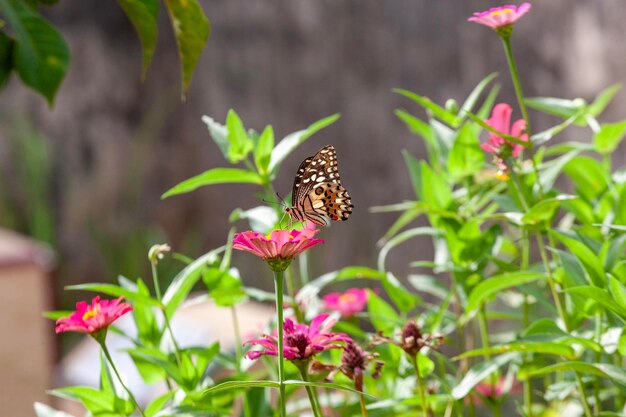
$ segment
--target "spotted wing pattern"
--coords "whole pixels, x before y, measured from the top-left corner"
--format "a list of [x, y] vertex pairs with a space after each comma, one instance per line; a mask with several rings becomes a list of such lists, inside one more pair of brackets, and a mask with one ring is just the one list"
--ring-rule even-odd
[[307, 220], [319, 225], [325, 225], [328, 218], [335, 221], [342, 220], [347, 220], [352, 211], [353, 206], [348, 192], [341, 184], [338, 170], [336, 153], [333, 145], [327, 145], [313, 156], [305, 159], [300, 166], [294, 181], [292, 196], [292, 207], [287, 210], [293, 219], [297, 221]]

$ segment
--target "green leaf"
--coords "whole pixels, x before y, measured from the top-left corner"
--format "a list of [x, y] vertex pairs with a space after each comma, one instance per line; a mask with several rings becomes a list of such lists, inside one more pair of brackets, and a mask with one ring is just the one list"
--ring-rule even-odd
[[158, 300], [148, 296], [122, 288], [122, 287], [113, 284], [97, 283], [87, 283], [83, 284], [65, 286], [65, 290], [69, 290], [90, 291], [103, 293], [115, 297], [123, 296], [127, 300], [157, 307], [161, 305]]
[[209, 291], [210, 297], [214, 299], [216, 306], [229, 307], [245, 301], [247, 299], [247, 295], [242, 284], [240, 279], [228, 272], [219, 270], [219, 268], [211, 268], [209, 273], [203, 274], [203, 279]]
[[416, 227], [418, 228], [409, 229], [402, 232], [387, 241], [381, 249], [378, 258], [378, 268], [381, 272], [385, 271], [385, 263], [388, 253], [395, 247], [414, 237], [426, 235], [433, 236], [440, 235], [441, 233], [438, 229], [427, 227]]
[[451, 393], [454, 399], [462, 399], [478, 384], [505, 364], [519, 357], [519, 354], [515, 353], [510, 353], [497, 356], [496, 358], [479, 363], [471, 368], [465, 375], [459, 384], [454, 387]]
[[130, 401], [121, 399], [110, 392], [102, 391], [90, 387], [80, 386], [73, 387], [69, 387], [51, 390], [48, 393], [57, 397], [62, 398], [79, 401], [92, 413], [95, 415], [107, 414], [112, 415], [130, 415], [134, 409], [134, 405]]
[[487, 302], [489, 298], [508, 288], [515, 287], [535, 281], [540, 279], [545, 278], [545, 274], [541, 273], [524, 271], [508, 273], [495, 276], [485, 280], [476, 285], [469, 295], [465, 312], [462, 319], [465, 322], [480, 308], [483, 303]]
[[608, 292], [599, 288], [592, 286], [580, 286], [577, 287], [565, 289], [564, 292], [578, 294], [582, 295], [597, 302], [599, 304], [606, 309], [614, 313], [626, 324], [626, 309], [614, 301]]
[[562, 201], [576, 199], [576, 196], [562, 194], [555, 197], [542, 200], [529, 209], [522, 217], [522, 223], [529, 225], [537, 225], [544, 222], [548, 222], [553, 218], [560, 207]]
[[272, 151], [268, 170], [272, 175], [276, 174], [278, 169], [285, 158], [301, 144], [318, 131], [334, 123], [340, 118], [340, 114], [334, 114], [318, 121], [312, 124], [305, 129], [290, 134], [281, 140]]
[[189, 88], [191, 78], [198, 60], [209, 37], [210, 31], [210, 24], [197, 0], [165, 0], [165, 4], [169, 12], [177, 43], [181, 63], [182, 75], [182, 96], [185, 97]]
[[229, 146], [228, 136], [229, 132], [227, 127], [217, 122], [212, 118], [206, 115], [203, 115], [201, 120], [206, 124], [210, 136], [217, 145], [220, 150], [225, 158], [228, 159], [229, 150]]
[[255, 164], [256, 164], [258, 170], [261, 175], [267, 175], [272, 151], [274, 147], [274, 132], [272, 126], [268, 125], [264, 130], [259, 138], [258, 142], [254, 151]]
[[213, 168], [203, 173], [188, 179], [176, 185], [163, 194], [161, 198], [164, 199], [174, 195], [187, 193], [195, 190], [203, 186], [230, 183], [244, 183], [261, 185], [263, 182], [261, 177], [256, 173], [234, 168]]
[[483, 92], [490, 82], [498, 76], [498, 72], [493, 72], [480, 81], [478, 85], [474, 88], [465, 101], [461, 107], [459, 112], [459, 116], [463, 119], [467, 111], [472, 111], [478, 100]]
[[515, 342], [484, 348], [472, 350], [461, 354], [454, 358], [454, 360], [459, 360], [464, 358], [488, 355], [508, 353], [510, 352], [531, 353], [537, 353], [557, 355], [570, 359], [577, 358], [573, 348], [564, 344], [551, 342]]
[[243, 219], [248, 220], [249, 225], [251, 230], [264, 234], [269, 233], [274, 229], [279, 219], [276, 210], [267, 206], [258, 206], [247, 210], [235, 209], [228, 218], [231, 223]]
[[588, 275], [590, 280], [595, 286], [603, 288], [606, 287], [606, 281], [605, 274], [602, 263], [594, 250], [593, 250], [583, 242], [573, 237], [574, 235], [565, 234], [564, 232], [555, 231], [554, 235], [567, 247], [572, 254], [574, 254], [583, 266]]
[[370, 319], [376, 330], [380, 331], [386, 334], [391, 334], [397, 325], [401, 325], [401, 319], [393, 308], [386, 302], [372, 291], [370, 291], [368, 301], [368, 310], [370, 315]]
[[276, 381], [258, 380], [253, 380], [249, 381], [230, 381], [224, 382], [204, 390], [202, 395], [213, 394], [222, 391], [228, 390], [232, 390], [245, 389], [257, 387], [268, 388], [279, 388], [280, 384]]
[[616, 303], [626, 311], [626, 287], [614, 277], [610, 275], [609, 280], [609, 289]]
[[447, 165], [448, 172], [457, 180], [473, 175], [478, 172], [484, 167], [485, 161], [485, 157], [484, 153], [480, 147], [479, 139], [472, 124], [466, 123], [459, 131], [448, 156]]
[[287, 380], [283, 383], [288, 386], [293, 386], [304, 387], [308, 386], [326, 389], [340, 390], [349, 392], [372, 399], [376, 399], [376, 398], [366, 393], [358, 391], [352, 388], [338, 384], [333, 383], [321, 382], [312, 382], [297, 380]]
[[409, 292], [391, 272], [389, 272], [383, 276], [381, 282], [386, 292], [396, 307], [403, 312], [408, 312], [423, 302], [417, 295], [416, 295]]
[[539, 376], [554, 372], [572, 371], [587, 374], [595, 375], [612, 380], [614, 382], [623, 386], [626, 386], [626, 370], [620, 367], [609, 364], [601, 363], [571, 362], [562, 362], [529, 372], [528, 376], [532, 377]]
[[229, 144], [228, 151], [228, 161], [234, 164], [239, 162], [246, 158], [249, 152], [253, 149], [254, 145], [252, 139], [249, 137], [241, 120], [237, 114], [233, 109], [230, 109], [227, 115], [226, 124], [228, 132], [227, 139]]
[[15, 40], [13, 51], [13, 66], [24, 83], [45, 97], [51, 106], [56, 93], [67, 70], [69, 59], [69, 49], [65, 41], [55, 28], [37, 13], [23, 2], [18, 0], [0, 0], [0, 13], [9, 24], [14, 34]]
[[412, 184], [417, 198], [420, 199], [422, 198], [422, 181], [421, 166], [418, 160], [406, 150], [403, 150], [402, 153], [409, 172], [410, 178]]
[[530, 107], [545, 113], [557, 116], [566, 119], [582, 112], [586, 104], [582, 99], [569, 100], [565, 99], [545, 97], [536, 97], [534, 98], [527, 98], [523, 101]]
[[210, 264], [217, 260], [217, 254], [223, 250], [223, 247], [211, 251], [201, 256], [187, 266], [179, 273], [175, 277], [172, 282], [164, 293], [162, 301], [165, 307], [165, 312], [169, 318], [172, 316], [180, 304], [185, 299], [196, 283], [201, 277], [203, 270]]
[[569, 161], [564, 167], [564, 171], [575, 183], [577, 193], [588, 201], [592, 201], [604, 192], [608, 186], [609, 180], [606, 171], [597, 160], [584, 156], [577, 156]]
[[159, 4], [158, 0], [118, 0], [118, 2], [128, 17], [131, 21], [137, 32], [141, 42], [143, 51], [143, 60], [142, 77], [145, 78], [149, 66], [152, 60], [153, 54], [157, 44]]
[[610, 154], [615, 150], [626, 135], [626, 121], [623, 121], [615, 123], [601, 125], [601, 130], [594, 135], [593, 142], [594, 147], [597, 152], [603, 154]]
[[[75, 417], [69, 414], [62, 411], [57, 410], [45, 404], [36, 401], [33, 405], [37, 417]], [[151, 417], [150, 415], [145, 417]]]
[[453, 200], [452, 192], [444, 177], [435, 173], [425, 161], [420, 161], [421, 175], [422, 179], [421, 188], [423, 201], [438, 209], [447, 209]]
[[428, 159], [434, 166], [439, 163], [441, 151], [439, 144], [431, 126], [427, 123], [403, 110], [397, 109], [393, 113], [402, 121], [403, 121], [409, 130], [416, 135], [421, 136], [424, 140], [428, 155]]
[[12, 57], [14, 45], [13, 39], [0, 30], [0, 89], [2, 89], [9, 79], [13, 68], [13, 62]]
[[554, 320], [548, 319], [541, 319], [529, 325], [524, 331], [522, 336], [524, 341], [530, 341], [534, 342], [541, 341], [557, 341], [565, 344], [569, 346], [572, 344], [577, 344], [593, 350], [597, 352], [602, 352], [602, 346], [590, 339], [576, 336], [570, 334], [558, 327]]
[[448, 125], [457, 128], [460, 124], [460, 119], [454, 114], [448, 111], [444, 108], [435, 103], [427, 97], [423, 97], [416, 94], [407, 90], [399, 89], [394, 89], [393, 91], [406, 97], [410, 99], [419, 104], [435, 116]]
[[[159, 349], [155, 348], [132, 348], [126, 350], [136, 364], [143, 378], [148, 382], [157, 382], [163, 379], [163, 373], [167, 374], [172, 379], [182, 386], [185, 382], [182, 377], [181, 372], [175, 361]], [[144, 366], [147, 364], [151, 366]]]
[[162, 410], [167, 403], [173, 398], [177, 391], [170, 391], [163, 395], [156, 398], [146, 407], [144, 411], [145, 417], [153, 417], [157, 413]]
[[621, 84], [615, 84], [600, 92], [591, 105], [589, 105], [587, 109], [587, 113], [593, 117], [600, 115], [613, 98], [617, 92], [621, 89]]

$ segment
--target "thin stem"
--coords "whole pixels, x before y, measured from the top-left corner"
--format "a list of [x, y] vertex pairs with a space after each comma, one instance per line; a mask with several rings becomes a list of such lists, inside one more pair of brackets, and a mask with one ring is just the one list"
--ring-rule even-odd
[[[232, 305], [230, 309], [233, 323], [233, 328], [235, 340], [236, 370], [239, 375], [241, 373], [242, 345], [240, 327], [238, 321], [237, 311], [235, 305]], [[243, 395], [243, 400], [244, 416], [248, 417], [252, 415], [247, 395]]]
[[569, 333], [570, 330], [569, 323], [559, 295], [557, 290], [556, 283], [553, 276], [544, 242], [540, 233], [536, 233], [536, 238], [541, 259], [543, 263], [551, 293], [556, 305], [558, 314], [563, 321], [566, 329]]
[[[522, 231], [522, 251], [520, 269], [523, 271], [528, 269], [530, 257], [530, 239], [528, 230], [524, 229]], [[531, 378], [525, 378], [523, 385], [524, 408], [526, 409], [526, 417], [532, 417], [532, 387]], [[523, 326], [525, 330], [530, 325], [530, 307], [528, 294], [524, 293], [523, 310]], [[524, 355], [524, 359], [527, 363], [531, 361], [531, 354]]]
[[278, 347], [278, 376], [279, 380], [280, 402], [281, 417], [286, 417], [286, 404], [285, 387], [284, 383], [285, 379], [284, 364], [284, 356], [283, 323], [283, 289], [284, 273], [281, 271], [275, 271], [275, 291], [277, 315]]
[[[478, 313], [479, 325], [482, 347], [487, 350], [490, 349], [489, 332], [488, 327], [488, 323], [486, 313], [486, 308], [483, 302]], [[491, 384], [494, 389], [497, 383], [497, 377], [495, 372], [491, 374], [490, 380]], [[487, 352], [484, 354], [485, 360], [491, 360], [491, 354]]]
[[368, 415], [365, 403], [365, 399], [363, 394], [361, 393], [359, 396], [362, 417], [367, 417]]
[[416, 382], [417, 388], [419, 392], [422, 404], [422, 413], [424, 417], [428, 417], [428, 404], [426, 400], [425, 389], [424, 382], [420, 375], [418, 361], [417, 356], [409, 356], [410, 360], [411, 360], [415, 370], [416, 376]]
[[135, 407], [136, 407], [142, 417], [145, 417], [145, 415], [134, 396], [130, 390], [126, 385], [122, 379], [112, 359], [104, 341], [105, 340], [99, 341], [101, 340], [96, 339], [100, 345], [106, 358], [114, 372], [120, 383], [125, 390], [128, 394]]
[[302, 252], [298, 258], [299, 268], [300, 282], [302, 286], [306, 285], [309, 281], [308, 260], [308, 253], [306, 252]]
[[165, 307], [162, 303], [162, 297], [159, 284], [157, 264], [156, 262], [151, 262], [151, 268], [154, 287], [156, 296], [158, 300], [161, 305], [161, 311], [162, 311], [166, 328], [167, 329], [173, 344], [175, 351], [175, 358], [180, 369], [181, 365], [181, 358], [180, 349], [178, 344], [174, 336], [167, 313]]
[[577, 382], [578, 388], [580, 391], [580, 397], [586, 417], [592, 417], [591, 409], [590, 409], [586, 396], [583, 382], [578, 372], [575, 372], [575, 377]]
[[[601, 401], [600, 396], [601, 380], [599, 376], [596, 376], [594, 383], [594, 395], [595, 399], [594, 406], [594, 414], [598, 414], [600, 411]], [[601, 344], [602, 332], [602, 321], [603, 317], [602, 312], [598, 311], [595, 317], [595, 339], [597, 343]], [[601, 361], [601, 352], [595, 352], [595, 362], [598, 363]]]
[[[318, 398], [316, 389], [312, 386], [306, 385], [305, 387], [311, 406], [313, 413], [315, 417], [324, 417], [323, 413], [322, 413]], [[302, 380], [309, 383], [308, 375], [305, 368], [308, 366], [299, 367], [300, 372]]]

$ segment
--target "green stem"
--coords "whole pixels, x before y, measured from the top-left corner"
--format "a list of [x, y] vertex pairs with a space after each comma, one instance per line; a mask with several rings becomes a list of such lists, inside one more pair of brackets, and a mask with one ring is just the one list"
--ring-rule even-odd
[[[483, 349], [490, 349], [489, 332], [488, 327], [488, 323], [486, 313], [486, 308], [483, 302], [478, 313], [479, 323], [479, 327], [482, 345]], [[494, 389], [497, 383], [497, 376], [495, 372], [490, 375], [491, 385]], [[485, 360], [487, 361], [491, 359], [491, 354], [487, 352], [484, 355]]]
[[570, 329], [569, 322], [561, 301], [552, 272], [547, 253], [541, 234], [538, 232], [535, 234], [541, 259], [543, 263], [547, 278], [551, 293], [556, 305], [558, 314], [563, 321], [566, 329], [569, 333]]
[[142, 417], [145, 417], [145, 415], [134, 396], [130, 390], [126, 385], [122, 379], [112, 359], [104, 341], [105, 340], [100, 340], [96, 339], [100, 345], [106, 358], [110, 365], [123, 388], [125, 389], [134, 405], [139, 412]]
[[417, 361], [417, 356], [409, 356], [410, 360], [411, 360], [415, 370], [416, 376], [417, 388], [419, 392], [421, 400], [422, 406], [422, 413], [424, 417], [428, 417], [428, 404], [426, 400], [425, 389], [424, 382], [420, 375], [419, 368], [418, 359]]
[[581, 403], [582, 403], [585, 414], [586, 417], [592, 417], [592, 413], [587, 400], [586, 396], [583, 382], [578, 372], [575, 372], [575, 376], [580, 393]]
[[[523, 272], [528, 269], [530, 257], [530, 239], [528, 230], [522, 229], [522, 252], [520, 268]], [[526, 409], [526, 417], [532, 417], [532, 387], [531, 378], [525, 378], [523, 385], [524, 408]], [[523, 310], [523, 326], [525, 330], [530, 325], [530, 307], [528, 294], [524, 293]], [[531, 362], [532, 358], [531, 354], [526, 354], [523, 359], [527, 362]]]
[[[594, 395], [595, 399], [594, 406], [594, 413], [595, 415], [599, 414], [600, 410], [601, 401], [600, 396], [601, 380], [599, 376], [596, 376], [594, 383]], [[602, 312], [598, 311], [595, 317], [595, 339], [597, 343], [601, 344], [603, 317]], [[602, 358], [601, 357], [601, 352], [595, 352], [595, 362], [600, 363]]]
[[[230, 307], [233, 324], [233, 328], [235, 340], [236, 370], [239, 375], [241, 372], [242, 348], [242, 344], [239, 324], [238, 322], [238, 318], [235, 305]], [[248, 396], [244, 394], [243, 399], [244, 416], [248, 417], [252, 415], [251, 412], [249, 403]]]
[[277, 315], [278, 347], [278, 376], [279, 380], [280, 402], [281, 417], [286, 417], [286, 404], [285, 387], [284, 383], [285, 379], [284, 364], [284, 350], [283, 327], [283, 291], [284, 273], [281, 271], [274, 271], [275, 277], [275, 291]]
[[[322, 413], [318, 398], [316, 389], [312, 386], [306, 385], [305, 387], [311, 406], [313, 413], [315, 417], [324, 417], [323, 413]], [[306, 382], [310, 382], [309, 381], [307, 372], [308, 364], [298, 367], [301, 375], [302, 380]]]
[[543, 189], [539, 177], [538, 168], [535, 160], [533, 151], [534, 147], [531, 139], [532, 135], [532, 132], [530, 120], [525, 102], [518, 70], [515, 59], [513, 54], [509, 37], [502, 38], [502, 39], [509, 68], [517, 99], [519, 107], [526, 124], [525, 130], [528, 135], [529, 141], [529, 154], [539, 191], [540, 195], [543, 195]]
[[175, 356], [179, 369], [182, 366], [180, 350], [179, 346], [174, 336], [166, 310], [165, 306], [162, 303], [162, 296], [159, 283], [158, 275], [157, 262], [151, 262], [151, 268], [154, 287], [156, 296], [158, 300], [161, 305], [161, 310], [163, 314], [164, 320], [165, 325], [168, 332], [172, 341], [175, 351]]

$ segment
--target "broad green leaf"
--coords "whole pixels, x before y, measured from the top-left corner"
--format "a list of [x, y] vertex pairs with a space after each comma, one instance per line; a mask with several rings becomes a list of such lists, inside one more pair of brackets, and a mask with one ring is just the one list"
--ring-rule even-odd
[[452, 359], [459, 360], [464, 358], [505, 353], [513, 352], [528, 353], [537, 353], [557, 355], [572, 359], [576, 358], [575, 352], [573, 348], [564, 344], [551, 342], [514, 342], [501, 345], [493, 346], [489, 348], [484, 348], [472, 350], [461, 354]]
[[435, 166], [439, 165], [441, 152], [438, 140], [435, 136], [433, 129], [429, 124], [414, 116], [404, 111], [404, 110], [397, 109], [393, 112], [400, 120], [404, 122], [408, 129], [414, 134], [422, 137], [426, 146], [429, 162]]
[[261, 175], [267, 175], [272, 151], [274, 147], [274, 134], [272, 126], [268, 125], [264, 130], [260, 136], [254, 151], [254, 157], [256, 166], [258, 170]]
[[412, 184], [417, 198], [420, 199], [422, 198], [422, 181], [421, 166], [418, 160], [406, 150], [403, 150], [402, 153], [409, 172], [410, 178]]
[[[33, 405], [37, 417], [74, 417], [74, 416], [59, 410], [54, 409], [47, 405], [36, 401]], [[145, 417], [151, 417], [150, 415]]]
[[13, 50], [13, 66], [24, 83], [45, 97], [51, 106], [59, 86], [66, 73], [69, 61], [69, 49], [65, 41], [55, 28], [40, 15], [20, 0], [0, 0], [0, 12], [11, 28], [14, 35], [15, 42]]
[[532, 377], [539, 376], [554, 372], [572, 371], [587, 374], [595, 375], [612, 380], [614, 382], [623, 386], [626, 386], [626, 371], [621, 367], [609, 364], [601, 363], [573, 362], [562, 362], [529, 372], [528, 376]]
[[468, 298], [465, 312], [463, 316], [462, 320], [466, 321], [480, 308], [482, 304], [488, 301], [491, 297], [508, 288], [515, 287], [545, 278], [545, 274], [541, 273], [524, 271], [507, 273], [489, 278], [481, 282], [473, 288]]
[[481, 362], [471, 368], [465, 375], [459, 384], [454, 387], [451, 393], [454, 399], [461, 399], [468, 395], [474, 387], [505, 364], [519, 357], [519, 353], [510, 353], [506, 354], [500, 355], [493, 359]]
[[385, 301], [373, 292], [369, 291], [368, 305], [369, 317], [376, 330], [383, 332], [385, 334], [391, 334], [397, 326], [402, 324], [400, 318], [394, 309]]
[[609, 289], [616, 303], [622, 308], [626, 311], [626, 287], [614, 277], [610, 275], [609, 280]]
[[615, 150], [626, 135], [626, 121], [623, 121], [615, 123], [601, 125], [601, 130], [594, 135], [593, 142], [595, 150], [602, 154], [610, 154]]
[[444, 108], [435, 103], [427, 97], [423, 97], [409, 91], [401, 89], [394, 89], [393, 91], [406, 97], [414, 101], [419, 104], [436, 117], [448, 125], [452, 127], [457, 127], [460, 123], [460, 119], [454, 114], [448, 111]]
[[168, 10], [176, 39], [181, 63], [182, 75], [182, 97], [185, 98], [189, 87], [192, 75], [198, 60], [209, 37], [210, 31], [210, 24], [197, 0], [165, 0], [165, 4]]
[[601, 114], [613, 98], [617, 92], [621, 89], [621, 84], [615, 84], [600, 92], [592, 103], [588, 106], [587, 113], [592, 116], [595, 117]]
[[157, 412], [161, 411], [168, 402], [173, 398], [177, 391], [170, 391], [165, 394], [160, 396], [155, 399], [146, 407], [144, 411], [145, 417], [153, 417]]
[[435, 365], [433, 361], [427, 356], [421, 352], [418, 352], [417, 359], [417, 363], [420, 377], [426, 377], [430, 375], [435, 370]]
[[449, 291], [448, 287], [443, 284], [441, 280], [431, 276], [421, 275], [409, 275], [407, 279], [412, 286], [417, 290], [436, 296], [437, 298], [444, 299], [448, 295]]
[[447, 209], [453, 200], [452, 192], [444, 177], [435, 173], [425, 161], [420, 161], [421, 173], [421, 177], [422, 181], [421, 186], [422, 198], [424, 202], [430, 204], [432, 207], [440, 209]]
[[566, 119], [582, 112], [586, 105], [585, 101], [581, 99], [570, 100], [557, 98], [543, 97], [537, 97], [533, 98], [527, 98], [523, 101], [530, 107], [545, 113], [560, 117]]
[[252, 139], [249, 137], [241, 120], [237, 114], [233, 109], [229, 109], [227, 116], [226, 123], [228, 133], [227, 138], [229, 144], [228, 149], [228, 158], [229, 162], [235, 164], [240, 162], [245, 159], [254, 146]]
[[94, 415], [106, 414], [111, 415], [130, 415], [134, 409], [133, 404], [129, 401], [116, 397], [112, 392], [101, 391], [94, 388], [83, 386], [75, 386], [51, 390], [47, 392], [56, 397], [79, 401]]
[[586, 156], [577, 156], [569, 161], [564, 167], [564, 171], [575, 183], [577, 193], [588, 201], [592, 201], [598, 197], [607, 188], [609, 181], [605, 170], [598, 161]]
[[262, 380], [251, 380], [249, 381], [230, 381], [224, 382], [204, 390], [203, 395], [213, 394], [221, 391], [230, 390], [246, 389], [251, 388], [257, 387], [268, 388], [279, 388], [280, 386], [279, 382], [274, 381]]
[[558, 341], [567, 345], [578, 344], [584, 346], [597, 352], [601, 352], [603, 348], [599, 344], [592, 340], [585, 337], [580, 337], [569, 334], [557, 326], [554, 320], [548, 319], [541, 319], [529, 325], [524, 331], [521, 338], [525, 341], [537, 342], [535, 341]]
[[481, 119], [487, 119], [491, 112], [497, 97], [500, 91], [501, 87], [499, 84], [495, 84], [491, 89], [488, 95], [481, 106], [476, 113], [477, 117]]
[[0, 30], [0, 89], [2, 89], [9, 79], [11, 72], [13, 68], [13, 61], [12, 57], [14, 45], [13, 39], [9, 37], [6, 33]]
[[188, 265], [179, 273], [175, 277], [165, 292], [162, 300], [167, 316], [171, 317], [179, 306], [184, 300], [197, 282], [201, 278], [202, 272], [207, 266], [217, 260], [217, 255], [225, 249], [222, 247], [211, 251], [199, 257], [195, 261]]
[[391, 272], [389, 272], [383, 276], [381, 282], [386, 292], [396, 307], [403, 312], [408, 312], [420, 304], [422, 304], [422, 300], [416, 295], [409, 292]]
[[571, 235], [557, 231], [553, 234], [567, 247], [572, 254], [574, 254], [583, 266], [588, 275], [591, 282], [596, 286], [602, 288], [606, 287], [606, 281], [605, 274], [602, 263], [594, 251], [584, 243], [576, 239]]
[[207, 126], [210, 136], [217, 145], [220, 150], [225, 158], [228, 159], [229, 148], [228, 135], [229, 134], [227, 126], [221, 124], [210, 117], [205, 115], [201, 119]]
[[595, 301], [606, 309], [614, 313], [626, 324], [626, 309], [614, 301], [608, 292], [599, 288], [592, 286], [581, 286], [563, 290], [568, 293], [580, 294]]
[[203, 274], [203, 279], [209, 291], [210, 298], [213, 298], [217, 306], [228, 307], [235, 305], [246, 300], [248, 298], [240, 279], [230, 273], [225, 271], [221, 271], [217, 268], [211, 268], [211, 274]]
[[376, 398], [366, 393], [358, 391], [352, 388], [338, 384], [325, 382], [310, 382], [298, 380], [287, 380], [283, 383], [288, 386], [292, 386], [303, 387], [310, 386], [325, 389], [329, 389], [345, 391], [361, 395], [370, 399], [376, 399]]
[[539, 177], [539, 181], [544, 190], [551, 190], [553, 187], [556, 180], [562, 174], [563, 168], [565, 165], [584, 150], [575, 147], [574, 149], [560, 156], [541, 165], [539, 169], [540, 173]]
[[163, 372], [171, 378], [179, 384], [183, 385], [184, 383], [180, 370], [175, 360], [160, 349], [154, 348], [131, 348], [126, 351], [137, 365], [139, 371], [146, 382], [151, 383], [157, 382], [163, 379]]
[[123, 296], [126, 300], [130, 301], [158, 307], [161, 305], [159, 301], [149, 296], [134, 292], [113, 284], [99, 283], [87, 283], [83, 284], [65, 286], [65, 290], [74, 290], [98, 292], [117, 297]]
[[529, 225], [537, 225], [544, 222], [548, 222], [554, 217], [561, 205], [561, 201], [576, 199], [576, 196], [562, 194], [555, 197], [542, 200], [529, 209], [522, 217], [522, 223]]
[[482, 169], [485, 163], [485, 156], [480, 146], [479, 140], [473, 125], [467, 122], [459, 131], [457, 136], [448, 155], [447, 165], [447, 169], [454, 179], [459, 180], [473, 175]]
[[188, 179], [176, 185], [163, 194], [161, 198], [164, 199], [174, 195], [187, 193], [195, 190], [203, 186], [230, 183], [244, 183], [261, 185], [263, 182], [261, 177], [256, 173], [234, 168], [213, 168], [203, 173]]
[[152, 60], [153, 54], [157, 44], [158, 28], [159, 0], [118, 0], [118, 2], [128, 17], [131, 21], [137, 32], [141, 42], [143, 51], [143, 60], [142, 77], [145, 77], [148, 69]]
[[305, 129], [290, 134], [281, 140], [274, 148], [271, 154], [268, 170], [271, 175], [275, 175], [280, 165], [288, 155], [315, 133], [324, 128], [334, 123], [340, 118], [340, 114], [334, 114], [318, 121], [312, 124]]

